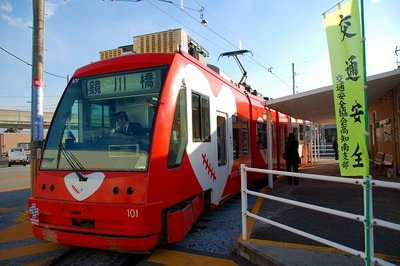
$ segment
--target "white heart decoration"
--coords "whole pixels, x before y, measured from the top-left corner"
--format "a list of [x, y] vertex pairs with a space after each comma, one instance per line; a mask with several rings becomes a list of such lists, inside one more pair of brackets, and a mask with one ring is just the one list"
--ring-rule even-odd
[[101, 185], [104, 179], [105, 175], [101, 172], [97, 172], [86, 175], [81, 175], [88, 179], [85, 181], [79, 181], [79, 176], [74, 172], [64, 177], [64, 182], [67, 188], [70, 193], [75, 199], [79, 201], [83, 201], [97, 191]]
[[[191, 164], [198, 180], [203, 189], [206, 190], [212, 187], [212, 203], [219, 204], [219, 201], [222, 197], [226, 184], [228, 178], [228, 174], [232, 171], [232, 160], [230, 160], [227, 170], [222, 167], [218, 167], [217, 149], [217, 138], [213, 137], [210, 142], [189, 142], [187, 146], [187, 150]], [[211, 87], [210, 81], [207, 78], [198, 68], [190, 64], [188, 64], [185, 69], [186, 73], [185, 80], [187, 87], [188, 102], [191, 100], [189, 91], [201, 88], [202, 93], [210, 97], [210, 112], [213, 116], [219, 111], [226, 113], [229, 119], [237, 113], [235, 101], [235, 97], [231, 89], [227, 85], [223, 84], [220, 89], [217, 95], [215, 95]], [[217, 127], [216, 123], [216, 119], [211, 119], [210, 124], [212, 129]]]

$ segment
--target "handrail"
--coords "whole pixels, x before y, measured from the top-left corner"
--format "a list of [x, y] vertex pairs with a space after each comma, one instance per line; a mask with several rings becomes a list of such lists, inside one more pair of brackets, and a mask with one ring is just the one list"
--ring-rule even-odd
[[[400, 183], [389, 182], [370, 179], [372, 177], [366, 177], [362, 179], [352, 179], [340, 177], [321, 175], [297, 173], [248, 167], [242, 163], [241, 168], [241, 187], [242, 209], [242, 239], [247, 241], [247, 216], [291, 232], [344, 251], [364, 259], [367, 265], [369, 261], [381, 265], [394, 265], [375, 256], [373, 250], [373, 238], [371, 245], [365, 245], [366, 249], [365, 252], [359, 251], [332, 241], [322, 238], [283, 224], [262, 217], [252, 213], [247, 210], [247, 196], [251, 195], [280, 202], [339, 216], [363, 223], [366, 231], [373, 226], [379, 226], [395, 230], [400, 231], [400, 224], [396, 224], [371, 217], [341, 211], [320, 206], [296, 201], [252, 191], [247, 188], [247, 172], [252, 172], [279, 175], [283, 175], [308, 179], [345, 183], [362, 186], [364, 189], [364, 207], [370, 205], [365, 201], [368, 197], [372, 203], [372, 189], [366, 190], [365, 187], [380, 187], [396, 189], [400, 189]], [[367, 246], [371, 246], [371, 250], [367, 250]], [[370, 221], [369, 226], [365, 221]], [[369, 258], [366, 257], [369, 253]]]

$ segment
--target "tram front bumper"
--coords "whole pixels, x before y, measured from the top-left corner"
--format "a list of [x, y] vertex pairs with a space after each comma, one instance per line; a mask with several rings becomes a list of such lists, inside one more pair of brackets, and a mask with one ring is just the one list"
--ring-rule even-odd
[[158, 244], [158, 235], [162, 228], [161, 221], [161, 203], [157, 203], [141, 205], [123, 204], [84, 203], [74, 202], [58, 201], [45, 199], [30, 198], [28, 201], [30, 222], [33, 226], [33, 232], [36, 237], [47, 240], [71, 245], [110, 250], [146, 252]]

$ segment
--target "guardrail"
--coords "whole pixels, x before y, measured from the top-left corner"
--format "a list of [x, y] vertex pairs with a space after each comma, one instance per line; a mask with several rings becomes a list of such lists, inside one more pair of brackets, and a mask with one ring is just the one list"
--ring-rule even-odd
[[324, 144], [316, 145], [316, 146], [315, 150], [311, 148], [311, 144], [309, 144], [309, 148], [312, 154], [314, 154], [316, 149], [316, 153], [321, 156], [334, 156], [335, 154], [333, 149], [333, 145], [331, 144]]
[[[388, 228], [394, 230], [400, 231], [400, 224], [397, 224], [377, 219], [373, 217], [372, 196], [372, 187], [382, 187], [400, 190], [400, 183], [388, 182], [384, 181], [374, 180], [370, 176], [362, 179], [351, 179], [332, 176], [297, 173], [282, 171], [253, 168], [248, 167], [243, 164], [241, 166], [241, 183], [242, 217], [242, 236], [243, 240], [247, 240], [247, 217], [251, 217], [258, 220], [280, 228], [327, 245], [344, 251], [364, 259], [367, 266], [373, 263], [381, 265], [394, 265], [377, 257], [374, 253], [373, 226], [379, 226]], [[296, 201], [252, 191], [247, 188], [247, 172], [253, 172], [277, 175], [282, 175], [310, 179], [350, 184], [362, 186], [364, 191], [364, 215], [360, 215], [341, 211]], [[364, 223], [365, 239], [365, 251], [363, 252], [317, 236], [257, 215], [248, 211], [247, 195], [251, 195], [284, 203], [313, 210], [347, 218], [356, 221]]]

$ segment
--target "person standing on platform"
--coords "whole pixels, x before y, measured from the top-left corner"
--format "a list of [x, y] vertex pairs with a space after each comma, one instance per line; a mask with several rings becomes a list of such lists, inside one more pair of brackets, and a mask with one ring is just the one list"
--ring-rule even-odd
[[338, 160], [339, 155], [338, 154], [338, 143], [336, 137], [333, 142], [333, 147], [335, 155], [335, 160]]
[[[300, 163], [300, 158], [298, 152], [299, 143], [296, 139], [294, 133], [289, 133], [288, 139], [285, 144], [286, 164], [288, 173], [289, 172], [298, 172], [298, 168]], [[293, 177], [294, 185], [298, 185], [299, 183], [299, 178], [297, 177]], [[290, 175], [288, 178], [288, 184], [292, 184], [292, 178]]]

